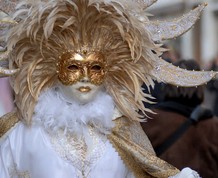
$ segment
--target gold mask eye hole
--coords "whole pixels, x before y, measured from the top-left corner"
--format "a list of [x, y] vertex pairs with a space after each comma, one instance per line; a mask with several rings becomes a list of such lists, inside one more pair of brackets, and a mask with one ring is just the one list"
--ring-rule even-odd
[[102, 68], [101, 66], [96, 64], [97, 65], [93, 65], [90, 69], [91, 69], [91, 71], [99, 72], [103, 69]]
[[74, 64], [75, 65], [71, 65], [67, 67], [69, 70], [74, 71], [79, 70], [79, 67], [78, 66]]

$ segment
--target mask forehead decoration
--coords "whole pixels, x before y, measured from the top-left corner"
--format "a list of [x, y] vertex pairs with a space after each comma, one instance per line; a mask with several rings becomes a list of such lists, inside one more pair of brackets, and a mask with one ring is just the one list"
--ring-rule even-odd
[[8, 53], [5, 49], [1, 48], [3, 49], [0, 48], [0, 77], [11, 76], [18, 72], [20, 70], [18, 69], [10, 69], [12, 70], [7, 69], [8, 65], [9, 65], [9, 61], [7, 60], [8, 54]]
[[95, 85], [101, 85], [104, 81], [105, 76], [108, 69], [105, 57], [103, 53], [99, 51], [95, 50], [89, 50], [85, 48], [82, 48], [82, 50], [75, 51], [73, 50], [69, 50], [61, 55], [59, 57], [57, 65], [57, 72], [59, 80], [65, 85], [70, 85], [74, 84], [83, 79], [86, 78], [87, 81]]
[[[10, 70], [8, 69], [9, 63], [8, 59], [9, 51], [8, 52], [5, 46], [4, 48], [5, 44], [4, 40], [1, 40], [1, 39], [5, 39], [4, 38], [5, 31], [2, 29], [6, 28], [6, 29], [13, 26], [17, 24], [17, 22], [10, 17], [7, 13], [3, 12], [1, 12], [0, 15], [1, 18], [0, 19], [0, 77], [11, 76], [18, 72], [20, 70], [18, 69], [12, 69]], [[4, 10], [8, 10], [8, 11], [13, 7], [14, 7], [15, 2], [14, 4], [7, 8], [6, 6]], [[3, 4], [4, 6], [4, 3]]]

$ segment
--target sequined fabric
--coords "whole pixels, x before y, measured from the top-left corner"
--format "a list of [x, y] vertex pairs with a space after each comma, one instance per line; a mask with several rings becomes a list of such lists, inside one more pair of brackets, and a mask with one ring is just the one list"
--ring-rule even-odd
[[23, 171], [25, 172], [18, 171], [16, 166], [13, 167], [9, 169], [10, 174], [10, 178], [18, 177], [19, 178], [31, 178], [29, 173], [27, 172], [29, 171]]
[[12, 113], [9, 113], [0, 118], [0, 138], [4, 136], [10, 129], [16, 125], [16, 123], [20, 122], [19, 121], [15, 112], [10, 112]]
[[153, 40], [155, 41], [159, 41], [176, 38], [178, 36], [183, 34], [189, 30], [198, 19], [201, 13], [201, 12], [207, 5], [208, 4], [204, 3], [203, 4], [186, 14], [182, 17], [179, 18], [172, 21], [153, 21], [150, 25], [149, 23], [146, 27], [153, 35]]
[[14, 11], [15, 7], [19, 1], [17, 0], [1, 0], [0, 5], [0, 10], [1, 10], [5, 12], [10, 14], [10, 13]]
[[154, 152], [149, 140], [142, 130], [138, 122], [130, 122], [126, 117], [122, 117], [114, 121], [116, 122], [116, 126], [113, 130], [111, 135], [108, 136], [109, 139], [118, 152], [121, 157], [126, 164], [129, 168], [134, 174], [136, 178], [155, 178], [153, 177], [162, 178], [166, 178], [170, 176], [176, 175], [179, 171], [179, 170], [162, 160], [157, 157]]
[[218, 73], [218, 72], [208, 71], [191, 71], [182, 69], [171, 64], [161, 59], [161, 60], [156, 61], [155, 67], [153, 70], [153, 75], [155, 76], [156, 80], [166, 83], [168, 83], [176, 86], [189, 87], [197, 86], [205, 84], [211, 80], [211, 79], [215, 78]]
[[74, 134], [64, 133], [64, 131], [60, 130], [55, 133], [57, 134], [51, 133], [48, 134], [50, 138], [52, 145], [57, 153], [58, 153], [60, 157], [61, 157], [71, 164], [76, 168], [77, 168], [77, 176], [80, 177], [88, 177], [90, 172], [92, 168], [100, 158], [101, 158], [105, 151], [106, 146], [105, 144], [106, 140], [106, 136], [98, 133], [93, 130], [90, 126], [89, 131], [89, 135], [91, 143], [91, 146], [88, 147], [87, 144], [83, 138], [84, 137], [79, 137]]

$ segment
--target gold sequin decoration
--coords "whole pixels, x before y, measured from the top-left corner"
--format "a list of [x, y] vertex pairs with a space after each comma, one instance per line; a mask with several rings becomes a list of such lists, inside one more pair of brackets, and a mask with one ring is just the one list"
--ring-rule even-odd
[[9, 167], [9, 172], [10, 178], [15, 178], [13, 177], [20, 178], [31, 178], [29, 172], [27, 171], [19, 171], [17, 170], [17, 166], [16, 165], [14, 166], [10, 168]]
[[12, 76], [13, 75], [19, 71], [19, 69], [8, 69], [8, 55], [9, 55], [8, 51], [3, 51], [1, 52], [0, 50], [0, 77]]
[[116, 125], [113, 129], [112, 133], [108, 137], [110, 141], [113, 145], [115, 149], [119, 152], [119, 154], [127, 166], [134, 174], [136, 178], [152, 178], [156, 177], [161, 178], [167, 178], [170, 176], [176, 175], [180, 171], [174, 167], [166, 162], [158, 158], [155, 154], [149, 140], [141, 128], [138, 122], [134, 121], [129, 121], [126, 117], [122, 117], [115, 120]]
[[175, 86], [188, 87], [193, 87], [205, 84], [218, 75], [218, 72], [212, 71], [191, 71], [179, 68], [179, 67], [174, 66], [174, 65], [167, 62], [162, 59], [160, 59], [155, 62], [155, 66], [152, 72], [152, 74], [156, 79], [157, 80], [166, 83], [171, 84]]
[[106, 147], [106, 136], [94, 131], [94, 130], [95, 129], [90, 126], [88, 129], [90, 139], [89, 141], [95, 146], [88, 147], [83, 137], [81, 135], [80, 137], [75, 134], [70, 133], [66, 133], [65, 134], [63, 130], [59, 130], [55, 133], [51, 132], [53, 133], [48, 132], [52, 145], [54, 149], [59, 155], [62, 158], [74, 166], [76, 169], [77, 176], [80, 177], [87, 178], [90, 173], [91, 169], [96, 162], [101, 158], [105, 151]]
[[154, 21], [146, 25], [146, 29], [148, 29], [152, 34], [152, 39], [155, 41], [161, 41], [175, 38], [183, 34], [189, 30], [195, 23], [199, 18], [202, 11], [207, 5], [207, 3], [203, 3], [193, 10], [192, 10], [188, 13], [177, 19], [169, 21]]
[[19, 122], [19, 120], [15, 112], [10, 112], [12, 113], [9, 113], [0, 118], [0, 139], [3, 136], [13, 127]]

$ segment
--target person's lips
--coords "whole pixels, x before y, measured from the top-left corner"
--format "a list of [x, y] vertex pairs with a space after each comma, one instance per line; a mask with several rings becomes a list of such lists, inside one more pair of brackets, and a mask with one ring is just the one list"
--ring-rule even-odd
[[91, 91], [91, 88], [87, 86], [81, 86], [83, 87], [79, 87], [78, 90], [83, 93], [86, 93]]

